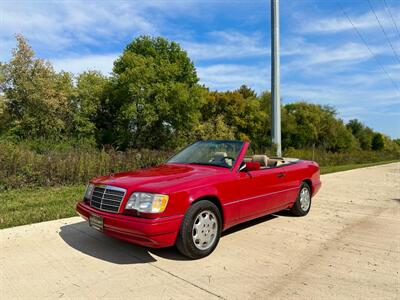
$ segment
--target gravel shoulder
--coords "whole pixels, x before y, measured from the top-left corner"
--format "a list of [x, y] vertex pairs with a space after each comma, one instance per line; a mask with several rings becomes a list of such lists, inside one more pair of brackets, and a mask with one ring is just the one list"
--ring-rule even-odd
[[215, 252], [207, 258], [194, 261], [186, 260], [173, 249], [150, 250], [106, 237], [92, 229], [78, 217], [58, 220], [0, 230], [0, 299], [70, 298], [97, 299], [105, 298], [158, 299], [216, 298], [229, 299], [290, 299], [294, 298], [315, 299], [363, 299], [367, 298], [400, 299], [400, 163], [379, 166], [323, 175], [321, 191], [315, 198], [309, 215], [301, 218], [292, 217], [283, 212], [243, 224], [228, 230], [222, 238]]

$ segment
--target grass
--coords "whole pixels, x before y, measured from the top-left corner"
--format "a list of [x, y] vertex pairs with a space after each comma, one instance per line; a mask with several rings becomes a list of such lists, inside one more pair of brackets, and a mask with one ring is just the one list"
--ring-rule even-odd
[[321, 174], [327, 174], [331, 173], [344, 171], [354, 169], [368, 167], [386, 164], [397, 162], [399, 162], [399, 160], [389, 160], [391, 161], [376, 162], [370, 163], [356, 164], [352, 164], [333, 166], [322, 166], [321, 169]]
[[22, 225], [69, 217], [76, 216], [75, 205], [78, 200], [82, 198], [85, 188], [83, 185], [78, 185], [74, 186], [68, 186], [37, 188], [15, 189], [0, 192], [0, 229]]
[[[81, 199], [85, 189], [83, 185], [71, 185], [68, 186], [14, 189], [0, 192], [0, 229], [5, 228], [51, 220], [69, 217], [76, 216], [75, 207], [76, 202]], [[343, 171], [353, 169], [398, 162], [398, 160], [389, 161], [363, 164], [352, 164], [337, 166], [326, 166], [321, 168], [321, 173], [324, 174]]]

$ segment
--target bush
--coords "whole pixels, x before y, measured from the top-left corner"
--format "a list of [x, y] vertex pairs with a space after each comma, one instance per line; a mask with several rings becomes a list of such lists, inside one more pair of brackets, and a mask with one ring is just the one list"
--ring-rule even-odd
[[316, 149], [299, 149], [289, 148], [284, 151], [284, 157], [295, 157], [297, 158], [316, 161], [320, 166], [334, 166], [352, 164], [372, 163], [393, 160], [398, 160], [400, 157], [399, 153], [394, 152], [382, 151], [371, 151], [355, 150], [347, 152], [329, 152], [324, 150]]
[[[171, 155], [173, 151], [150, 150], [146, 149], [121, 151], [114, 149], [99, 149], [88, 143], [74, 141], [59, 143], [37, 140], [17, 143], [9, 140], [0, 140], [0, 191], [6, 189], [28, 187], [65, 185], [86, 183], [91, 178], [109, 173], [129, 170], [157, 165], [163, 162]], [[287, 148], [283, 156], [314, 160], [322, 166], [333, 166], [351, 164], [369, 163], [399, 159], [399, 153], [393, 152], [356, 150], [348, 153], [334, 153], [316, 149], [301, 149]]]
[[51, 148], [59, 150], [49, 150], [42, 153], [32, 150], [25, 144], [18, 144], [8, 141], [0, 141], [0, 190], [33, 186], [51, 186], [58, 185], [79, 184], [87, 182], [90, 178], [106, 174], [112, 172], [116, 172], [152, 166], [159, 164], [169, 157], [171, 152], [167, 151], [149, 150], [130, 150], [123, 152], [112, 149], [107, 150], [103, 149], [98, 149], [89, 145], [71, 146], [66, 145], [60, 146], [53, 145]]

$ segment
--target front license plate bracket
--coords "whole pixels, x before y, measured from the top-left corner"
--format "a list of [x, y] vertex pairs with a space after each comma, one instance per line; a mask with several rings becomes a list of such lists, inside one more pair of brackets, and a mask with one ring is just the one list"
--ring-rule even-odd
[[102, 231], [104, 227], [104, 222], [103, 217], [96, 215], [90, 215], [89, 220], [89, 225], [94, 228], [98, 230]]

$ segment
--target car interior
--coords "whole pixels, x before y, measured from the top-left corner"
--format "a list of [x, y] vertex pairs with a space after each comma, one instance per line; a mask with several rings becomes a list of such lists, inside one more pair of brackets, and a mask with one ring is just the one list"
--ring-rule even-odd
[[226, 163], [230, 168], [231, 166], [232, 168], [233, 162], [232, 158], [228, 157], [227, 152], [215, 152], [213, 157], [210, 162], [222, 162]]
[[[256, 154], [256, 155], [244, 157], [244, 162], [246, 163], [251, 162], [255, 162], [260, 164], [260, 169], [263, 169], [272, 168], [288, 164], [297, 160], [299, 159], [287, 158], [275, 157], [271, 158], [266, 155], [264, 155]], [[212, 161], [219, 162], [224, 161], [228, 165], [232, 167], [233, 163], [232, 159], [228, 157], [226, 152], [215, 152]]]
[[289, 163], [289, 161], [285, 161], [285, 159], [283, 158], [271, 158], [267, 157], [269, 156], [256, 154], [250, 157], [246, 157], [244, 158], [244, 162], [258, 162], [260, 165], [260, 169], [272, 168], [275, 167], [283, 165]]

